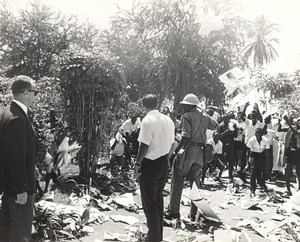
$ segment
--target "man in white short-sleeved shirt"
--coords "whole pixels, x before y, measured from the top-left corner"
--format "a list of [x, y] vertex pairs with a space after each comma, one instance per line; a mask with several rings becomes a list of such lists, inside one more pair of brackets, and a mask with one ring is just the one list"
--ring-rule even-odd
[[262, 128], [257, 128], [255, 132], [255, 136], [251, 137], [248, 141], [247, 146], [250, 150], [250, 189], [251, 193], [250, 195], [251, 197], [255, 196], [256, 184], [256, 180], [258, 180], [260, 184], [261, 189], [263, 189], [267, 193], [268, 189], [265, 184], [266, 172], [266, 166], [267, 162], [269, 159], [269, 153], [266, 151], [271, 148], [270, 147], [269, 140], [265, 137], [263, 135], [264, 132]]
[[255, 135], [255, 130], [258, 128], [263, 128], [264, 126], [264, 125], [261, 114], [259, 111], [257, 103], [254, 104], [254, 108], [252, 112], [250, 113], [249, 118], [246, 118], [246, 110], [249, 105], [250, 105], [249, 102], [247, 102], [241, 115], [241, 119], [242, 119], [245, 125], [245, 144], [247, 144], [249, 139]]
[[126, 120], [122, 125], [119, 130], [124, 136], [125, 136], [127, 132], [129, 136], [131, 133], [139, 128], [141, 122], [139, 117], [138, 117], [134, 115], [135, 116], [133, 116], [129, 119]]
[[158, 98], [153, 94], [149, 94], [144, 96], [142, 100], [143, 106], [147, 114], [143, 119], [141, 123], [141, 127], [138, 140], [140, 142], [134, 176], [136, 177], [139, 172], [141, 173], [139, 181], [140, 185], [141, 197], [143, 208], [147, 221], [148, 230], [147, 239], [149, 241], [163, 241], [163, 192], [168, 176], [169, 166], [168, 161], [173, 151], [173, 147], [175, 131], [175, 127], [171, 118], [159, 112], [157, 109]]
[[212, 152], [213, 156], [215, 154], [221, 155], [222, 153], [223, 144], [219, 139], [216, 144], [213, 138], [211, 138], [207, 141], [207, 145], [211, 145], [213, 148]]

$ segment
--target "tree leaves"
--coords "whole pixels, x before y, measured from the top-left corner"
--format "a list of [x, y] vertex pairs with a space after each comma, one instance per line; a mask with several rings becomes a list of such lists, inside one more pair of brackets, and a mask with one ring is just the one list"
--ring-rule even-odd
[[250, 39], [249, 43], [245, 46], [244, 51], [244, 59], [248, 61], [252, 58], [253, 60], [254, 66], [262, 66], [269, 63], [274, 60], [278, 57], [277, 51], [272, 44], [275, 43], [279, 44], [279, 40], [273, 36], [279, 31], [278, 25], [274, 23], [270, 23], [265, 16], [259, 16], [250, 26], [250, 28], [248, 32], [248, 36]]
[[122, 80], [118, 64], [108, 57], [105, 58], [101, 55], [94, 54], [78, 46], [73, 46], [68, 50], [63, 52], [60, 56], [60, 84], [62, 88], [63, 100], [65, 104], [64, 111], [64, 116], [66, 120], [70, 125], [72, 134], [74, 138], [82, 147], [79, 157], [79, 161], [82, 175], [89, 176], [90, 167], [91, 163], [97, 162], [99, 155], [100, 148], [103, 144], [106, 128], [109, 122], [105, 122], [108, 114], [108, 109], [112, 109], [118, 102], [120, 84]]

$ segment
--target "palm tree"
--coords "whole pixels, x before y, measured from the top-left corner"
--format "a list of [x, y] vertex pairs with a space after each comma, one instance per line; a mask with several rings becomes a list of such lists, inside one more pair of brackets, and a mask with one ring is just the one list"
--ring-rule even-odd
[[267, 64], [276, 59], [278, 56], [276, 49], [273, 47], [273, 43], [279, 44], [279, 39], [275, 38], [274, 35], [277, 32], [279, 32], [278, 24], [274, 23], [270, 23], [265, 16], [260, 16], [256, 18], [255, 22], [251, 23], [250, 28], [248, 35], [250, 38], [250, 43], [245, 46], [244, 51], [244, 58], [247, 62], [252, 59], [255, 67], [261, 69], [264, 64]]

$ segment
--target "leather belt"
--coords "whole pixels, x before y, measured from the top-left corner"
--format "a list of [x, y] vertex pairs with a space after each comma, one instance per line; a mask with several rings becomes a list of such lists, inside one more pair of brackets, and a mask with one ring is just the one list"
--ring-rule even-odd
[[205, 145], [203, 143], [195, 142], [190, 142], [189, 145], [198, 147], [202, 147]]

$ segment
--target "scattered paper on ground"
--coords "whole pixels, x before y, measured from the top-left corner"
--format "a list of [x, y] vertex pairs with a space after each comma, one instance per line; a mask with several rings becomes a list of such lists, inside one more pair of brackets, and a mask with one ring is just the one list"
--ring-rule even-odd
[[126, 223], [130, 225], [132, 225], [140, 221], [140, 220], [133, 216], [129, 216], [117, 215], [111, 215], [110, 218], [115, 222], [122, 222]]

